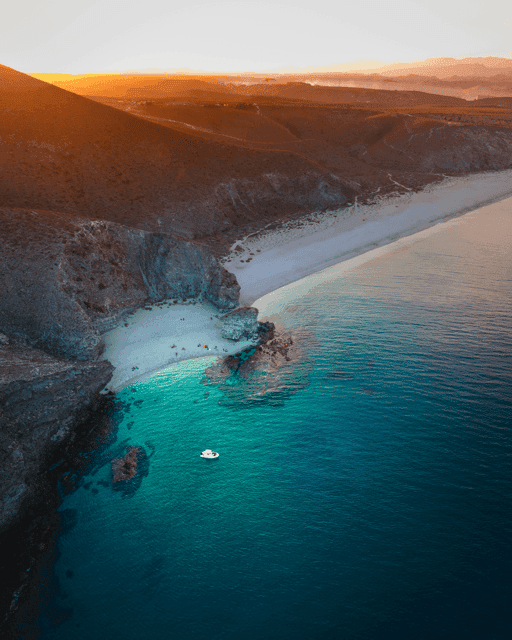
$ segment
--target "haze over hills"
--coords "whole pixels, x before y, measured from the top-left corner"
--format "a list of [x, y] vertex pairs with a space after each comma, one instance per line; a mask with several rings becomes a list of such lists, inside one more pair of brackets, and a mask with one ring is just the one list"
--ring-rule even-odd
[[361, 59], [356, 61], [347, 63], [333, 63], [326, 65], [315, 65], [304, 67], [299, 67], [293, 66], [270, 70], [265, 73], [291, 74], [328, 73], [360, 72], [369, 71], [385, 67], [387, 63], [377, 60], [367, 60]]
[[301, 74], [316, 73], [346, 73], [357, 72], [365, 74], [370, 73], [379, 73], [383, 75], [406, 75], [412, 73], [435, 76], [440, 78], [455, 75], [473, 75], [478, 74], [487, 76], [496, 74], [505, 70], [512, 72], [512, 59], [501, 57], [488, 56], [486, 57], [468, 57], [459, 59], [447, 57], [437, 58], [430, 58], [423, 61], [407, 63], [403, 62], [386, 63], [375, 60], [359, 60], [352, 63], [332, 64], [321, 66], [313, 66], [301, 68], [291, 67], [276, 70], [272, 72], [287, 74], [297, 73]]
[[431, 58], [422, 61], [389, 63], [378, 60], [368, 60], [362, 59], [345, 63], [333, 63], [325, 65], [314, 65], [303, 67], [292, 66], [255, 72], [248, 72], [235, 74], [227, 72], [207, 72], [187, 67], [179, 68], [126, 70], [117, 72], [71, 75], [73, 74], [29, 73], [33, 77], [50, 82], [71, 80], [90, 76], [145, 75], [157, 75], [161, 76], [176, 75], [243, 77], [262, 77], [274, 74], [286, 75], [331, 74], [376, 74], [393, 76], [415, 74], [442, 78], [457, 75], [463, 76], [476, 75], [488, 77], [501, 73], [512, 73], [512, 59], [504, 57], [486, 56], [458, 58], [449, 57]]
[[[249, 95], [255, 92], [274, 96], [272, 89], [253, 85], [280, 85], [299, 81], [313, 85], [406, 91], [414, 91], [473, 100], [481, 98], [501, 98], [512, 97], [512, 59], [488, 56], [477, 58], [432, 58], [422, 62], [385, 64], [375, 60], [320, 66], [281, 69], [277, 72], [232, 74], [214, 73], [203, 74], [187, 69], [138, 71], [121, 73], [72, 75], [68, 74], [34, 73], [31, 76], [81, 95], [125, 98], [148, 97], [164, 97], [200, 99], [214, 98], [211, 83], [220, 83], [221, 89], [218, 100], [225, 94]], [[311, 98], [317, 102], [320, 98], [317, 91]], [[190, 93], [194, 87], [198, 91], [194, 95]]]

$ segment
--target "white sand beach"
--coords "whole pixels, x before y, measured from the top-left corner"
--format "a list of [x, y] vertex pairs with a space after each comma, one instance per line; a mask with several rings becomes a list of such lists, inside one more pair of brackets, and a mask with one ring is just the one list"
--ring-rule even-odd
[[448, 178], [436, 185], [430, 185], [420, 192], [377, 199], [373, 205], [353, 205], [346, 209], [307, 216], [311, 221], [245, 238], [233, 244], [231, 253], [223, 262], [225, 268], [236, 276], [241, 288], [240, 305], [252, 305], [260, 297], [283, 286], [335, 264], [361, 255], [383, 246], [484, 206], [512, 196], [512, 170], [492, 172], [457, 178]]
[[227, 355], [236, 353], [252, 345], [252, 341], [242, 340], [236, 342], [222, 338], [219, 317], [223, 314], [213, 305], [208, 303], [196, 304], [176, 304], [160, 303], [153, 305], [151, 310], [140, 309], [127, 318], [125, 322], [104, 335], [106, 349], [102, 357], [110, 361], [115, 367], [114, 375], [104, 391], [118, 391], [133, 383], [137, 379], [182, 361], [194, 358], [216, 355]]
[[[287, 296], [285, 288], [281, 296], [277, 290], [314, 273], [318, 276], [309, 282], [309, 287], [322, 280], [324, 269], [341, 262], [344, 270], [354, 268], [401, 244], [408, 244], [436, 231], [434, 226], [509, 197], [512, 213], [512, 170], [480, 174], [461, 178], [449, 178], [418, 193], [376, 199], [374, 204], [353, 206], [347, 209], [308, 216], [310, 221], [242, 239], [234, 244], [231, 252], [223, 262], [226, 269], [235, 274], [241, 287], [240, 306], [255, 304], [266, 316], [270, 310], [275, 313], [279, 306], [274, 304]], [[188, 359], [208, 356], [233, 354], [253, 345], [250, 341], [235, 342], [221, 338], [220, 310], [210, 304], [182, 304], [158, 303], [149, 310], [142, 309], [133, 314], [121, 325], [104, 335], [106, 348], [103, 356], [117, 368], [105, 390], [118, 391], [133, 383], [136, 379]]]

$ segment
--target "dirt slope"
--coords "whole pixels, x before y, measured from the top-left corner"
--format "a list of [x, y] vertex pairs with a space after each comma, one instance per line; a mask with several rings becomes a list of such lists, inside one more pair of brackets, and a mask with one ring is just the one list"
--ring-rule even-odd
[[173, 130], [150, 121], [87, 99], [4, 67], [0, 67], [0, 109], [3, 115], [0, 121], [0, 200], [4, 206], [45, 209], [109, 220], [148, 230], [169, 232], [189, 238], [215, 233], [246, 222], [266, 221], [284, 214], [343, 204], [346, 200], [339, 181], [322, 167], [286, 150], [259, 150], [223, 143], [186, 132]]

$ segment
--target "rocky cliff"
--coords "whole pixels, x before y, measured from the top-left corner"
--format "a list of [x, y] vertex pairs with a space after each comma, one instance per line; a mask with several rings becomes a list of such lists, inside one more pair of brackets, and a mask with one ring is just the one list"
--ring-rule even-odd
[[110, 379], [113, 369], [108, 361], [88, 362], [74, 362], [58, 359], [31, 347], [8, 340], [3, 336], [0, 346], [0, 534], [16, 519], [24, 504], [37, 494], [40, 474], [44, 471], [44, 463], [64, 441], [75, 436], [77, 425], [87, 417], [89, 410], [100, 391]]
[[234, 276], [222, 268], [206, 247], [167, 235], [148, 232], [105, 221], [88, 220], [56, 212], [0, 208], [0, 281], [3, 293], [0, 305], [0, 330], [8, 335], [58, 356], [81, 360], [95, 359], [102, 353], [101, 334], [114, 326], [124, 315], [148, 302], [154, 302], [169, 298], [189, 298], [204, 299], [225, 310], [237, 307], [239, 287]]
[[239, 290], [235, 277], [222, 268], [206, 247], [161, 233], [153, 233], [105, 221], [91, 220], [55, 212], [20, 209], [0, 208], [0, 360], [0, 537], [4, 558], [12, 556], [17, 562], [0, 567], [4, 589], [0, 598], [0, 628], [5, 614], [17, 606], [19, 592], [26, 583], [26, 572], [50, 539], [58, 498], [55, 487], [47, 478], [50, 461], [80, 435], [81, 426], [100, 401], [99, 393], [111, 378], [113, 367], [109, 362], [96, 360], [102, 351], [102, 333], [116, 325], [125, 315], [144, 304], [170, 298], [205, 299], [225, 311], [237, 307]]
[[60, 503], [56, 483], [58, 470], [51, 471], [65, 450], [79, 446], [83, 439], [90, 436], [91, 424], [101, 423], [104, 408], [111, 399], [98, 394], [111, 377], [113, 367], [107, 361], [89, 362], [71, 362], [56, 358], [31, 347], [15, 342], [0, 333], [0, 549], [0, 571], [2, 587], [0, 591], [0, 637], [9, 639], [29, 637], [12, 626], [16, 611], [27, 599], [30, 582], [40, 582], [42, 576], [38, 567], [42, 555], [51, 556], [59, 520], [56, 510]]

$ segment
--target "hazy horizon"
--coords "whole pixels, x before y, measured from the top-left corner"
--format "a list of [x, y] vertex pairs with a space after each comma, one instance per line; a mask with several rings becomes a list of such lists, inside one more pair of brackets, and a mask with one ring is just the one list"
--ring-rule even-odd
[[460, 58], [485, 56], [512, 57], [510, 26], [512, 8], [506, 9], [496, 0], [492, 0], [484, 5], [473, 0], [455, 0], [449, 4], [434, 0], [428, 3], [399, 0], [392, 5], [382, 0], [363, 1], [354, 5], [333, 6], [326, 0], [320, 0], [312, 7], [303, 0], [293, 4], [280, 0], [274, 3], [234, 2], [203, 3], [194, 1], [186, 7], [157, 0], [149, 0], [143, 7], [133, 0], [128, 0], [121, 6], [113, 0], [82, 0], [71, 5], [61, 0], [39, 6], [22, 0], [5, 7], [0, 28], [0, 63], [26, 73], [124, 73], [135, 70], [190, 70], [196, 73], [240, 73], [275, 72], [281, 69], [341, 65], [357, 70], [356, 64], [376, 64], [412, 63], [438, 57]]
[[384, 75], [388, 72], [409, 71], [413, 72], [431, 67], [428, 63], [437, 62], [439, 66], [428, 69], [433, 76], [436, 68], [459, 67], [463, 65], [469, 68], [472, 65], [489, 62], [489, 57], [496, 64], [490, 65], [484, 65], [488, 68], [494, 68], [498, 74], [504, 69], [512, 69], [512, 58], [492, 56], [480, 56], [478, 57], [452, 58], [444, 57], [408, 62], [399, 61], [391, 62], [358, 60], [351, 63], [334, 63], [322, 66], [318, 65], [303, 67], [290, 67], [271, 70], [245, 71], [234, 72], [226, 71], [210, 71], [186, 68], [177, 69], [167, 68], [132, 69], [110, 71], [92, 71], [80, 74], [55, 73], [51, 71], [30, 71], [27, 75], [38, 76], [47, 75], [63, 81], [67, 78], [100, 75], [188, 75], [192, 76], [231, 75], [249, 76], [268, 75], [301, 75], [332, 73], [358, 73], [362, 75], [367, 74], [380, 73]]

